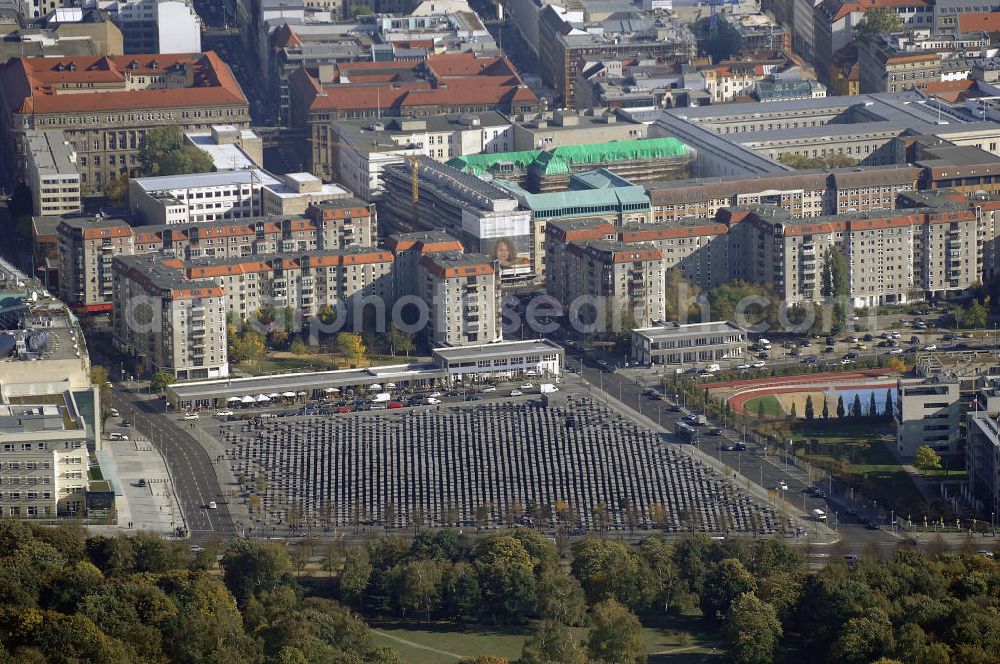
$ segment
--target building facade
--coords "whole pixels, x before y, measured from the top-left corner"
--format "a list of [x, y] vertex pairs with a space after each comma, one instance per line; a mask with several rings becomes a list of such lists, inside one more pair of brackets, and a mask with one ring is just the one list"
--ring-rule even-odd
[[904, 459], [913, 459], [918, 448], [925, 445], [929, 446], [942, 456], [953, 456], [958, 454], [961, 440], [960, 429], [962, 410], [962, 399], [959, 392], [959, 381], [935, 377], [927, 379], [903, 379], [898, 381], [895, 400], [895, 417], [897, 432], [897, 450]]
[[184, 259], [221, 257], [227, 258], [372, 245], [376, 237], [374, 210], [368, 205], [352, 198], [311, 206], [306, 216], [278, 217], [261, 217], [240, 221], [225, 221], [141, 227], [133, 227], [119, 219], [84, 217], [63, 219], [58, 225], [60, 290], [61, 299], [76, 309], [84, 311], [109, 310], [112, 302], [113, 258], [123, 255], [156, 254]]
[[4, 173], [8, 184], [26, 181], [27, 155], [27, 132], [35, 129], [60, 130], [76, 154], [84, 195], [101, 193], [105, 185], [123, 175], [138, 176], [140, 166], [138, 156], [147, 130], [159, 126], [179, 126], [186, 130], [208, 129], [214, 124], [224, 123], [246, 128], [250, 122], [246, 97], [226, 64], [212, 52], [200, 54], [20, 59], [11, 60], [0, 67], [0, 92], [2, 96], [0, 128], [4, 141]]
[[709, 366], [716, 363], [722, 368], [730, 368], [743, 361], [747, 354], [748, 339], [746, 330], [731, 322], [717, 322], [682, 324], [667, 321], [661, 325], [633, 330], [631, 338], [631, 358], [635, 363], [645, 366], [652, 364], [679, 367]]
[[53, 216], [77, 213], [81, 211], [81, 185], [80, 174], [76, 165], [77, 157], [70, 144], [65, 141], [62, 132], [54, 131], [34, 131], [27, 134], [27, 184], [32, 194], [33, 210], [36, 215]]
[[500, 313], [499, 263], [487, 255], [446, 252], [435, 252], [423, 256], [419, 262], [418, 279], [420, 294], [429, 310], [426, 334], [428, 341], [436, 346], [469, 346], [502, 341], [502, 319]]

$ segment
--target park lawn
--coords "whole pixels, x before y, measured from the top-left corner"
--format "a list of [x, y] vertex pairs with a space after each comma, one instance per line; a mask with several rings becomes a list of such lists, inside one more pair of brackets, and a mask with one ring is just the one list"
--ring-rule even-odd
[[774, 395], [764, 395], [759, 397], [755, 397], [747, 401], [744, 406], [745, 411], [752, 416], [756, 417], [759, 411], [760, 405], [763, 404], [763, 412], [766, 417], [777, 418], [781, 418], [787, 415], [777, 399]]
[[[447, 624], [406, 624], [372, 625], [372, 637], [375, 645], [391, 647], [411, 664], [447, 664], [459, 661], [458, 656], [464, 658], [484, 654], [499, 656], [514, 661], [520, 657], [523, 646], [533, 633], [533, 626], [463, 628]], [[667, 617], [659, 624], [643, 628], [643, 640], [650, 655], [648, 664], [689, 664], [722, 661], [721, 636], [695, 617]], [[574, 633], [582, 642], [587, 640], [588, 628], [573, 628]], [[687, 632], [692, 638], [686, 647], [680, 643], [680, 632]]]

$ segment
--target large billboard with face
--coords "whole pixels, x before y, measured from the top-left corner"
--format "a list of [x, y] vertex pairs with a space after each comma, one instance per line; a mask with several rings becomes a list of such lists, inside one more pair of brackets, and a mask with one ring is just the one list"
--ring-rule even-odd
[[512, 277], [532, 274], [532, 255], [533, 241], [531, 233], [530, 213], [523, 211], [515, 211], [487, 217], [477, 217], [467, 211], [463, 211], [463, 229], [474, 245], [474, 250], [497, 259], [501, 268], [501, 277]]

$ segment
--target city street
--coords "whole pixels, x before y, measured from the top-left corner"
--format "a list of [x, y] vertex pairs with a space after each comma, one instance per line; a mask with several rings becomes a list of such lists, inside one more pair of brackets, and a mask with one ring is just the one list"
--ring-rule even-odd
[[[220, 487], [213, 466], [214, 462], [202, 445], [170, 419], [160, 414], [165, 402], [161, 399], [150, 399], [119, 389], [113, 392], [111, 402], [120, 412], [123, 418], [132, 420], [135, 428], [142, 432], [165, 458], [193, 544], [220, 538], [229, 539], [237, 534], [227, 504], [227, 498]], [[217, 504], [217, 509], [209, 509], [208, 504], [213, 501]]]
[[[866, 513], [863, 506], [856, 505], [843, 494], [844, 489], [828, 479], [821, 483], [810, 479], [803, 470], [772, 455], [765, 457], [762, 448], [747, 440], [747, 451], [724, 451], [719, 448], [725, 441], [731, 443], [744, 442], [740, 433], [731, 429], [725, 430], [722, 436], [708, 436], [704, 434], [712, 427], [701, 427], [701, 437], [697, 444], [698, 451], [719, 461], [746, 479], [764, 488], [774, 501], [779, 493], [784, 493], [786, 501], [808, 515], [814, 508], [823, 509], [829, 516], [828, 526], [840, 534], [842, 541], [837, 548], [847, 554], [861, 555], [874, 545], [881, 551], [889, 552], [900, 543], [901, 537], [883, 529], [871, 531], [859, 518]], [[690, 411], [671, 411], [672, 399], [651, 400], [641, 394], [649, 387], [637, 382], [623, 371], [610, 373], [584, 364], [577, 358], [567, 357], [567, 364], [582, 371], [583, 378], [595, 388], [661, 426], [668, 434], [668, 440], [678, 445], [684, 445], [680, 438], [672, 434], [679, 419]], [[805, 493], [808, 486], [815, 486], [826, 493], [827, 498], [821, 498]], [[776, 488], [782, 480], [789, 488], [784, 491]], [[852, 508], [859, 513], [852, 517], [847, 511]]]

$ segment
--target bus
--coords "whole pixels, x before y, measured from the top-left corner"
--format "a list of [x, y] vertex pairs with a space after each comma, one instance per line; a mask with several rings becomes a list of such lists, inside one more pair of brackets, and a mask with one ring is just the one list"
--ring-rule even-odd
[[698, 430], [694, 427], [684, 422], [678, 421], [676, 424], [675, 433], [681, 438], [683, 442], [691, 443], [695, 443], [699, 436]]

